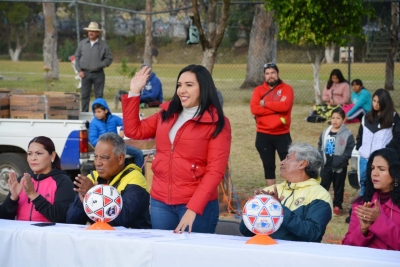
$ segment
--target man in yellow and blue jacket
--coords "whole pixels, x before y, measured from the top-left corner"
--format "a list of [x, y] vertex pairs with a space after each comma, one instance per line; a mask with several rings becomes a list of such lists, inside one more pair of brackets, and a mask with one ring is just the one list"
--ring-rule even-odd
[[123, 203], [123, 207], [119, 215], [109, 223], [112, 226], [123, 226], [128, 228], [147, 229], [151, 229], [149, 206], [150, 198], [148, 184], [139, 167], [134, 164], [125, 165], [126, 146], [124, 140], [115, 133], [108, 132], [100, 136], [96, 145], [94, 154], [96, 171], [91, 172], [88, 176], [78, 175], [75, 179], [74, 184], [78, 187], [74, 189], [77, 193], [74, 201], [70, 206], [67, 213], [67, 223], [84, 224], [88, 222], [92, 222], [86, 214], [83, 207], [82, 201], [87, 191], [96, 184], [107, 184], [116, 188], [122, 197]]
[[[282, 224], [279, 229], [269, 236], [275, 239], [310, 242], [321, 242], [327, 226], [332, 217], [332, 200], [330, 194], [320, 185], [319, 170], [322, 162], [322, 158], [317, 149], [306, 143], [295, 143], [290, 146], [288, 156], [281, 162], [280, 169], [280, 175], [285, 181], [280, 184], [267, 187], [255, 194], [267, 194], [272, 196], [281, 202], [284, 212], [284, 218]], [[246, 227], [242, 221], [240, 225], [240, 231], [245, 236], [253, 236], [254, 234]]]

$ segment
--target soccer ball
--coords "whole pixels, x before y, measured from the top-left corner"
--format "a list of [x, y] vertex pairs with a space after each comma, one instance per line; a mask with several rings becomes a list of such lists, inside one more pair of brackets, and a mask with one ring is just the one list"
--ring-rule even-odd
[[95, 185], [85, 195], [83, 203], [84, 209], [88, 217], [94, 221], [99, 222], [109, 222], [115, 219], [119, 214], [122, 208], [123, 204], [122, 198], [116, 188], [108, 185]]
[[284, 215], [283, 209], [281, 203], [269, 195], [263, 194], [259, 195], [256, 195], [248, 200], [245, 205], [243, 209], [243, 221], [246, 226], [249, 230], [255, 234], [268, 235], [273, 233], [278, 230], [281, 225], [283, 221]]

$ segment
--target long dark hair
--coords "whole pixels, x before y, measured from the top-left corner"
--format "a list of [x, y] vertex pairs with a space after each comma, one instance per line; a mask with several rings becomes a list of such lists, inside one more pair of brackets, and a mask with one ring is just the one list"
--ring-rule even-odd
[[[364, 183], [365, 187], [365, 191], [363, 196], [358, 197], [354, 202], [362, 204], [365, 202], [370, 202], [374, 193], [376, 192], [371, 177], [372, 168], [371, 168], [373, 161], [375, 157], [380, 156], [385, 159], [388, 164], [389, 168], [389, 173], [393, 180], [397, 179], [397, 183], [400, 184], [400, 152], [394, 149], [390, 148], [385, 148], [374, 151], [370, 156], [367, 165], [367, 173], [366, 179]], [[391, 192], [391, 196], [392, 202], [400, 208], [400, 185], [394, 186]]]
[[339, 70], [341, 69], [333, 69], [331, 72], [329, 79], [327, 83], [327, 89], [330, 89], [332, 86], [333, 85], [332, 76], [335, 76], [339, 79], [339, 83], [346, 82], [348, 81], [344, 78], [344, 77], [341, 71]]
[[[37, 143], [41, 144], [48, 153], [51, 154], [54, 152], [55, 152], [55, 147], [53, 142], [50, 138], [43, 136], [39, 136], [34, 138], [29, 142], [28, 147], [29, 147], [31, 143]], [[54, 161], [52, 163], [52, 169], [60, 169], [61, 171], [61, 161], [57, 153], [56, 154]]]
[[371, 110], [366, 116], [368, 122], [372, 124], [377, 117], [379, 116], [379, 121], [381, 129], [388, 128], [392, 126], [394, 118], [394, 113], [395, 111], [393, 101], [388, 91], [384, 89], [377, 89], [374, 93], [372, 97], [372, 100], [377, 95], [380, 109], [379, 111], [374, 110], [373, 105], [371, 109]]
[[[204, 66], [191, 64], [181, 70], [178, 76], [177, 81], [178, 82], [180, 77], [182, 73], [187, 72], [191, 72], [195, 74], [200, 88], [200, 95], [199, 106], [197, 112], [198, 116], [197, 123], [200, 121], [204, 113], [207, 111], [213, 116], [213, 114], [211, 111], [211, 106], [213, 106], [217, 109], [218, 118], [212, 118], [213, 121], [216, 122], [216, 128], [212, 136], [214, 138], [220, 133], [223, 128], [225, 124], [225, 120], [222, 108], [218, 98], [216, 88], [211, 75], [207, 69]], [[162, 112], [162, 122], [167, 121], [172, 115], [176, 113], [180, 113], [183, 109], [179, 96], [177, 95], [178, 83], [176, 87], [175, 93], [170, 103], [168, 110]]]

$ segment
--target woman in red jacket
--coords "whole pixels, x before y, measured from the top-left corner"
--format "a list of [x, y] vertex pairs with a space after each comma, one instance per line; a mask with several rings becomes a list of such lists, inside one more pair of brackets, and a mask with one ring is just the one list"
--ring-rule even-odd
[[205, 67], [198, 65], [189, 65], [179, 72], [175, 93], [171, 101], [160, 105], [161, 111], [143, 120], [139, 119], [140, 92], [149, 77], [151, 69], [144, 66], [131, 80], [129, 96], [123, 96], [122, 107], [124, 118], [124, 127], [125, 135], [134, 139], [156, 138], [156, 154], [152, 162], [153, 178], [151, 192], [151, 217], [153, 229], [173, 230], [181, 233], [187, 229], [190, 232], [214, 233], [219, 216], [218, 195], [217, 187], [223, 178], [230, 151], [231, 141], [231, 129], [229, 120], [224, 116], [212, 77]]

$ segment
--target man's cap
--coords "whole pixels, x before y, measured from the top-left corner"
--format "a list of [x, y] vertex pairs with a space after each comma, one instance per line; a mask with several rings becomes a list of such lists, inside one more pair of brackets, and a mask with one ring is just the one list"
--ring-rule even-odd
[[279, 73], [279, 70], [276, 64], [272, 62], [268, 62], [270, 63], [265, 63], [264, 66], [264, 73], [266, 69], [271, 68], [275, 69], [277, 73], [278, 71]]
[[86, 31], [93, 31], [102, 32], [102, 29], [99, 28], [99, 24], [96, 22], [90, 22], [89, 26], [86, 28], [83, 29]]

